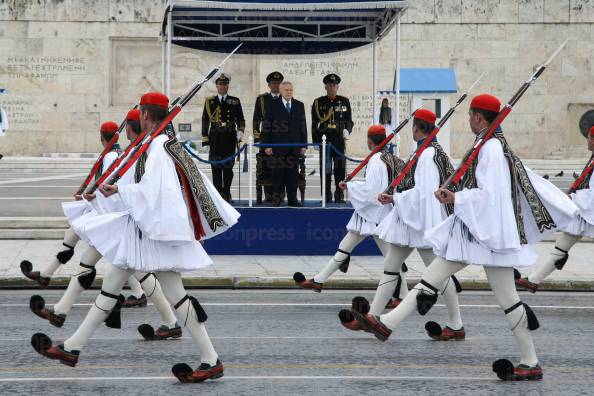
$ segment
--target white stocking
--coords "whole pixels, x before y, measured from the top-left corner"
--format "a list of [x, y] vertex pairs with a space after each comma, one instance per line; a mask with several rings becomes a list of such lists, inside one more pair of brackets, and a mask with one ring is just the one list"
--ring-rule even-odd
[[131, 291], [131, 294], [138, 299], [143, 296], [143, 290], [141, 286], [139, 281], [133, 276], [132, 276], [127, 280], [127, 284]]
[[[176, 310], [180, 325], [184, 326], [189, 330], [192, 337], [198, 348], [202, 363], [206, 363], [212, 365], [216, 364], [218, 357], [206, 330], [204, 323], [200, 323], [197, 318], [197, 314], [190, 300], [186, 299]], [[156, 275], [167, 299], [175, 305], [184, 298], [187, 294], [182, 282], [181, 275], [175, 272], [158, 272]]]
[[[417, 310], [417, 296], [421, 289], [433, 294], [431, 289], [419, 283], [409, 292], [404, 300], [392, 311], [380, 317], [381, 321], [388, 327], [393, 329], [402, 321], [411, 314]], [[446, 280], [452, 275], [464, 268], [465, 264], [446, 260], [438, 256], [427, 268], [423, 275], [422, 280], [431, 285], [443, 285]]]
[[96, 249], [91, 246], [89, 246], [83, 254], [76, 272], [71, 278], [64, 294], [57, 304], [54, 305], [54, 313], [67, 315], [76, 301], [80, 296], [84, 289], [79, 280], [78, 277], [89, 273], [93, 270], [82, 266], [82, 265], [95, 267], [95, 266], [102, 256]]
[[144, 293], [148, 299], [155, 307], [159, 313], [163, 324], [170, 328], [176, 327], [176, 318], [170, 303], [165, 296], [154, 274], [148, 274], [137, 272], [129, 278], [134, 278], [138, 282], [143, 281], [138, 285], [142, 286], [140, 295]]
[[[82, 322], [73, 335], [64, 342], [64, 347], [66, 351], [81, 350], [86, 344], [93, 333], [107, 317], [116, 304], [117, 299], [105, 296], [100, 294]], [[111, 265], [105, 275], [103, 280], [102, 291], [106, 292], [117, 297], [121, 292], [126, 279], [131, 275], [132, 271], [119, 268]]]
[[[50, 263], [46, 267], [40, 271], [40, 276], [45, 277], [51, 277], [55, 272], [62, 264], [55, 256]], [[74, 248], [80, 238], [76, 234], [71, 228], [67, 228], [64, 238], [62, 243], [68, 246]], [[69, 249], [63, 245], [62, 250]]]
[[565, 254], [564, 252], [568, 252], [582, 237], [566, 233], [562, 233], [556, 242], [555, 247], [545, 259], [541, 263], [537, 265], [534, 271], [528, 276], [528, 280], [533, 283], [539, 284], [552, 273], [556, 270], [555, 263], [558, 260], [563, 258]]
[[380, 251], [383, 257], [384, 255], [384, 258], [387, 252], [388, 244], [382, 240], [377, 236], [373, 236], [373, 238]]
[[[397, 284], [403, 274], [401, 271], [402, 264], [414, 249], [407, 247], [402, 247], [387, 243], [387, 251], [385, 255], [383, 265], [384, 271], [381, 277], [369, 312], [374, 315], [378, 315], [382, 313], [388, 303], [393, 295]], [[405, 277], [401, 282], [401, 288], [407, 289]]]
[[[321, 272], [314, 276], [314, 281], [320, 283], [324, 283], [332, 274], [336, 272], [343, 261], [349, 257], [347, 254], [337, 251], [333, 257], [329, 261], [325, 268]], [[342, 240], [339, 245], [339, 249], [346, 252], [351, 253], [355, 247], [365, 239], [365, 236], [349, 231]]]
[[[441, 289], [443, 298], [446, 304], [449, 318], [448, 321], [447, 326], [455, 330], [460, 330], [463, 326], [460, 312], [458, 296], [454, 282], [450, 276], [446, 281], [444, 286]], [[425, 265], [428, 266], [435, 260], [435, 256], [431, 249], [417, 249]]]
[[[484, 266], [488, 281], [502, 309], [505, 310], [511, 307], [515, 304], [521, 301], [516, 290], [513, 272], [513, 268], [505, 267], [490, 267]], [[521, 364], [525, 364], [532, 367], [537, 364], [538, 360], [536, 355], [531, 333], [527, 326], [528, 322], [524, 306], [519, 306], [506, 315], [519, 346], [521, 355]]]

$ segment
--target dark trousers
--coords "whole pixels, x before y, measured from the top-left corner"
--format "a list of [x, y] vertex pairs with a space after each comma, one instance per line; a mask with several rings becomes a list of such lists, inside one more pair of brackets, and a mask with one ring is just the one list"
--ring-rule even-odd
[[272, 171], [273, 193], [273, 201], [280, 202], [281, 198], [286, 190], [287, 199], [289, 204], [293, 204], [297, 203], [298, 171], [298, 159], [296, 155], [274, 155], [269, 158], [269, 165]]
[[269, 157], [264, 153], [264, 150], [262, 150], [256, 154], [256, 191], [257, 201], [260, 202], [262, 201], [262, 190], [264, 190], [264, 194], [266, 201], [272, 200], [272, 193], [273, 193], [271, 172], [270, 168], [268, 164]]
[[212, 166], [213, 184], [219, 193], [225, 200], [230, 201], [231, 199], [231, 186], [234, 174], [233, 172], [233, 168], [231, 167]]
[[[331, 149], [328, 149], [328, 156], [327, 161], [326, 172], [330, 171], [329, 170], [329, 165], [331, 161], [333, 172], [335, 185], [338, 192], [338, 187], [337, 187], [340, 181], [344, 180], [346, 176], [346, 160], [341, 156], [335, 152]], [[326, 173], [326, 182], [325, 186], [326, 192], [326, 196], [328, 197], [332, 195], [332, 190], [331, 186], [332, 182], [332, 173]], [[320, 177], [322, 180], [322, 174], [323, 170], [322, 165], [322, 154], [320, 153], [319, 161], [320, 167]], [[338, 151], [344, 152], [345, 147], [343, 141], [342, 147], [337, 147]], [[320, 188], [323, 188], [322, 184]]]

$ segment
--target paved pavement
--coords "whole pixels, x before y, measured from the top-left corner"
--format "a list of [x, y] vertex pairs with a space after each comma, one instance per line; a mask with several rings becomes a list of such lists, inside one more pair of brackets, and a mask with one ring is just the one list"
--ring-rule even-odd
[[[19, 262], [28, 258], [37, 268], [54, 256], [60, 245], [59, 241], [66, 226], [59, 202], [69, 199], [92, 163], [92, 159], [68, 158], [4, 158], [0, 163], [0, 257], [0, 286], [28, 286], [19, 271]], [[292, 275], [296, 270], [311, 276], [324, 266], [329, 257], [261, 256], [216, 256], [214, 266], [187, 276], [187, 283], [195, 286], [250, 287], [281, 287], [292, 286]], [[572, 250], [571, 259], [564, 270], [555, 272], [548, 283], [549, 287], [565, 289], [584, 288], [594, 291], [594, 268], [590, 259], [594, 254], [594, 243], [581, 243]], [[327, 287], [374, 287], [381, 272], [381, 257], [353, 257], [351, 268], [346, 276], [338, 272]], [[526, 162], [540, 173], [547, 173], [552, 176], [551, 180], [561, 188], [567, 187], [571, 181], [571, 173], [581, 167], [583, 161], [577, 160]], [[482, 269], [470, 266], [460, 274], [460, 278], [470, 287], [484, 287], [485, 279]], [[62, 278], [54, 281], [54, 285], [64, 285], [85, 246], [81, 243], [76, 255], [69, 265], [62, 267], [58, 273]], [[308, 176], [307, 199], [319, 199], [319, 175]], [[407, 262], [411, 268], [411, 282], [416, 280], [424, 267], [415, 252]], [[550, 241], [539, 244], [538, 249], [542, 255], [553, 247]], [[242, 175], [242, 198], [247, 196], [247, 174]], [[315, 169], [315, 154], [308, 158], [310, 169]], [[563, 177], [554, 177], [555, 172], [562, 169], [566, 172]], [[209, 175], [210, 169], [203, 164], [198, 165]], [[105, 264], [101, 263], [98, 268], [101, 276]], [[35, 240], [43, 237], [50, 240]]]
[[[330, 258], [326, 256], [213, 256], [214, 265], [185, 275], [185, 281], [189, 286], [238, 288], [245, 287], [293, 287], [292, 274], [297, 271], [303, 272], [306, 276], [312, 276], [324, 267]], [[52, 258], [61, 247], [61, 240], [0, 240], [0, 287], [26, 287], [32, 284], [20, 274], [19, 263], [26, 259], [32, 262], [35, 268], [40, 268]], [[594, 290], [594, 243], [583, 242], [577, 244], [571, 251], [570, 258], [563, 271], [555, 271], [547, 281], [543, 283], [542, 288], [570, 290]], [[378, 256], [353, 256], [348, 273], [344, 274], [338, 271], [325, 286], [344, 288], [375, 288], [382, 271], [382, 258]], [[486, 277], [482, 268], [477, 266], [470, 266], [459, 273], [458, 277], [466, 288], [487, 288]], [[77, 265], [86, 245], [81, 240], [75, 251], [75, 255], [68, 264], [60, 267], [51, 285], [66, 286], [69, 276]], [[410, 283], [415, 284], [425, 267], [415, 251], [407, 261]], [[542, 242], [536, 247], [541, 258], [554, 248], [552, 242]], [[98, 265], [98, 280], [102, 275], [108, 265], [103, 259]]]
[[[341, 328], [336, 313], [348, 305], [354, 295], [372, 296], [369, 291], [344, 291], [316, 294], [304, 291], [219, 291], [193, 291], [208, 312], [207, 328], [226, 368], [223, 379], [202, 384], [182, 385], [170, 375], [172, 364], [184, 361], [195, 367], [198, 363], [194, 345], [186, 332], [181, 340], [146, 342], [139, 338], [135, 328], [142, 323], [158, 324], [158, 317], [153, 307], [124, 310], [122, 330], [100, 327], [82, 352], [79, 365], [74, 369], [42, 358], [30, 346], [30, 336], [36, 332], [45, 332], [58, 342], [71, 335], [82, 319], [96, 295], [96, 291], [85, 292], [70, 314], [63, 328], [54, 328], [31, 313], [28, 307], [29, 296], [35, 291], [0, 290], [2, 317], [0, 325], [0, 393], [8, 395], [50, 394], [55, 395], [167, 395], [171, 394], [256, 395], [520, 395], [591, 395], [594, 384], [592, 373], [594, 358], [592, 293], [554, 293], [522, 294], [522, 299], [533, 307], [542, 327], [533, 333], [538, 356], [545, 373], [544, 379], [538, 382], [506, 383], [497, 380], [491, 370], [491, 363], [498, 358], [508, 358], [517, 363], [519, 354], [504, 316], [490, 292], [465, 292], [461, 294], [461, 307], [468, 338], [464, 341], [442, 343], [429, 340], [422, 330], [426, 320], [443, 322], [447, 311], [439, 303], [424, 317], [414, 314], [398, 327], [387, 343], [381, 343], [368, 334], [351, 332]], [[43, 290], [42, 294], [49, 303], [55, 303], [61, 291]]]

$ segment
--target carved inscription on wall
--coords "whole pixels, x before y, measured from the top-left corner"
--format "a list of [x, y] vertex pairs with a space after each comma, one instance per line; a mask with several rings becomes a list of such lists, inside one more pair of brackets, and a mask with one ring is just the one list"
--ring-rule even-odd
[[40, 123], [40, 119], [39, 112], [34, 111], [35, 107], [31, 99], [26, 99], [12, 98], [8, 95], [0, 96], [0, 106], [6, 111], [9, 121], [10, 129], [17, 129], [37, 128]]
[[4, 58], [4, 63], [8, 79], [27, 79], [31, 81], [48, 81], [55, 80], [59, 75], [70, 74], [86, 74], [86, 58], [78, 57], [48, 56], [9, 56]]

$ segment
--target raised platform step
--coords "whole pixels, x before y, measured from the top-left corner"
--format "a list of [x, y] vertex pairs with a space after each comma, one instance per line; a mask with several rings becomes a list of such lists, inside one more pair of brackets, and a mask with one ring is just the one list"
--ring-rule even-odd
[[63, 239], [66, 227], [59, 229], [46, 229], [34, 228], [18, 229], [12, 228], [8, 229], [0, 228], [0, 240], [56, 240]]
[[77, 158], [81, 159], [90, 158], [97, 158], [99, 154], [95, 153], [43, 153], [40, 157], [47, 158]]
[[[63, 238], [65, 231], [69, 225], [65, 218], [55, 217], [0, 217], [0, 240], [58, 240]], [[555, 233], [544, 240], [547, 241], [554, 241], [557, 237], [559, 233]], [[340, 209], [340, 207], [334, 205], [327, 210]], [[312, 207], [307, 208], [291, 210], [301, 210], [316, 209]], [[582, 242], [593, 242], [593, 240], [586, 238]], [[270, 207], [260, 207], [264, 210], [270, 210]], [[273, 208], [282, 210], [284, 208]], [[345, 227], [346, 223], [340, 227]], [[242, 211], [247, 208], [243, 207]], [[323, 210], [319, 207], [318, 210]]]
[[68, 227], [68, 223], [65, 217], [0, 217], [0, 229], [64, 229]]

